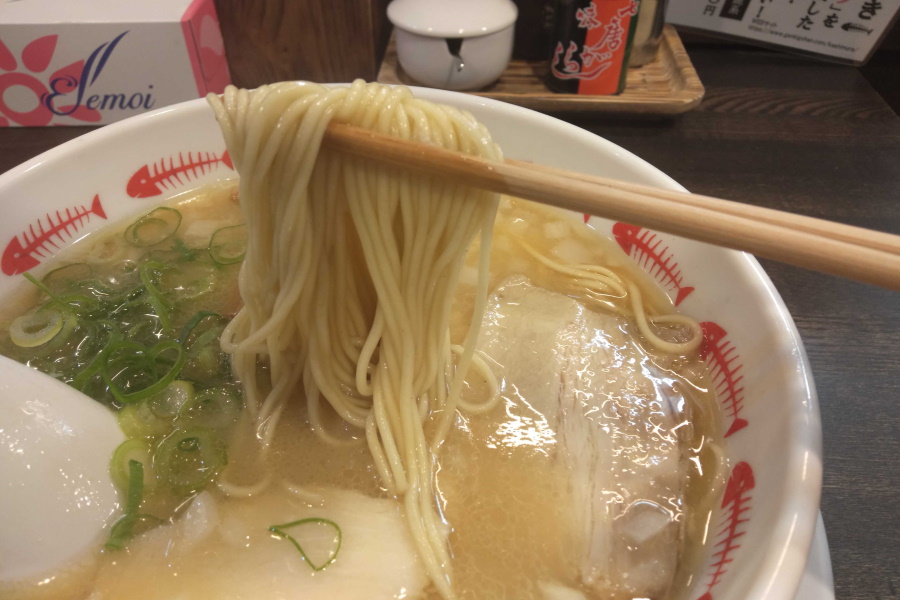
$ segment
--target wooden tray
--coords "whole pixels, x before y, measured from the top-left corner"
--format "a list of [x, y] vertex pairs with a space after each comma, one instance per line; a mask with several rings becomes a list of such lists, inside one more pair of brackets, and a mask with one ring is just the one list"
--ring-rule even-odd
[[[499, 80], [489, 87], [473, 94], [505, 101], [539, 111], [570, 112], [672, 114], [678, 114], [696, 107], [702, 99], [705, 90], [674, 27], [666, 24], [656, 58], [646, 65], [628, 70], [625, 90], [619, 95], [602, 96], [552, 93], [543, 82], [548, 70], [548, 61], [513, 60]], [[392, 35], [377, 77], [378, 82], [397, 84], [419, 85], [403, 71], [398, 62], [395, 41]]]

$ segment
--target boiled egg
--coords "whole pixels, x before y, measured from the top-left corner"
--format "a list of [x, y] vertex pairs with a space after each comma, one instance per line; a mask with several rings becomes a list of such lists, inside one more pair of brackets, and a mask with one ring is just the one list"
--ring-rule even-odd
[[[72, 570], [92, 569], [107, 534], [108, 527], [120, 514], [119, 497], [110, 475], [109, 467], [111, 456], [124, 437], [112, 412], [79, 392], [42, 373], [0, 355], [0, 598], [27, 597], [42, 587], [48, 590], [59, 586], [59, 577], [68, 577]], [[41, 598], [55, 595], [41, 593]]]

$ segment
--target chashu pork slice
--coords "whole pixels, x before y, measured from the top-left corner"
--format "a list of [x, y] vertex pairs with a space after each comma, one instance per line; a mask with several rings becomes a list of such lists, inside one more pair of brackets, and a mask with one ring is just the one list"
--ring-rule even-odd
[[683, 493], [687, 473], [686, 456], [675, 427], [683, 420], [684, 402], [665, 375], [627, 333], [628, 325], [618, 316], [595, 313], [569, 297], [536, 287], [521, 277], [502, 284], [492, 295], [484, 319], [478, 349], [492, 359], [505, 401], [525, 403], [544, 416], [556, 437], [553, 459], [569, 471], [576, 531], [583, 533], [579, 555], [582, 585], [603, 598], [662, 598], [671, 588], [679, 557]]

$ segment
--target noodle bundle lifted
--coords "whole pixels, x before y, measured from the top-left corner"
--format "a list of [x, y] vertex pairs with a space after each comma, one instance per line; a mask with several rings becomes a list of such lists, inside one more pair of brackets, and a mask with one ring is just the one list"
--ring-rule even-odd
[[[485, 128], [467, 113], [413, 98], [409, 89], [356, 82], [348, 88], [329, 88], [307, 83], [281, 83], [250, 91], [228, 88], [223, 97], [209, 96], [240, 178], [239, 200], [246, 219], [249, 242], [238, 285], [245, 305], [223, 333], [223, 348], [232, 355], [234, 371], [244, 385], [248, 412], [255, 421], [263, 455], [272, 439], [279, 416], [302, 385], [310, 422], [319, 435], [337, 445], [363, 432], [387, 491], [401, 497], [412, 538], [430, 578], [443, 596], [452, 597], [446, 526], [440, 518], [433, 489], [434, 454], [446, 435], [455, 416], [463, 381], [471, 361], [486, 297], [491, 234], [498, 201], [496, 195], [451, 182], [338, 155], [320, 146], [329, 122], [344, 123], [497, 161], [502, 157]], [[449, 329], [452, 299], [469, 244], [481, 234], [480, 257], [476, 311], [462, 348], [452, 348]], [[345, 421], [350, 431], [332, 431], [322, 422], [323, 399]], [[227, 482], [228, 471], [222, 488], [231, 493], [252, 493], [264, 486], [265, 480], [243, 487]], [[257, 364], [268, 364], [270, 382], [259, 382]]]

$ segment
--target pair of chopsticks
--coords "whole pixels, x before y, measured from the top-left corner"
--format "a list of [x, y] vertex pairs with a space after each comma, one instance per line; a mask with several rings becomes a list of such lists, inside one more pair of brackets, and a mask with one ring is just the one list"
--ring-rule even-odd
[[711, 197], [662, 189], [511, 160], [495, 163], [430, 145], [403, 140], [343, 124], [331, 124], [326, 131], [324, 142], [329, 148], [363, 158], [465, 182], [472, 186], [592, 215], [642, 226], [696, 240], [751, 253], [758, 256], [895, 290], [900, 291], [900, 236]]

